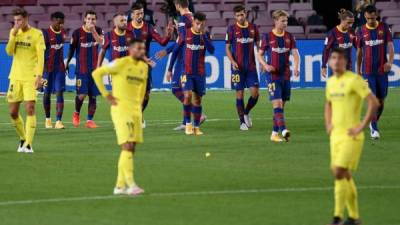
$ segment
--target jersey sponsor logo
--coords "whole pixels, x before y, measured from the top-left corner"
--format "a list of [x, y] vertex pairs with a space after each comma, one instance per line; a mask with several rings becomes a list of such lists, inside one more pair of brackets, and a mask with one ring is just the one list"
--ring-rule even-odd
[[277, 47], [279, 48], [273, 48], [271, 49], [272, 51], [277, 53], [280, 54], [285, 53], [291, 50], [288, 48], [281, 48]]
[[98, 43], [96, 42], [88, 42], [86, 43], [82, 43], [81, 42], [80, 47], [85, 48], [90, 48], [98, 45]]
[[140, 82], [144, 82], [144, 79], [140, 77], [128, 75], [126, 78], [127, 80], [127, 82], [132, 82], [136, 81]]
[[127, 51], [128, 47], [126, 46], [113, 46], [113, 50], [119, 52], [123, 52]]
[[346, 43], [343, 43], [338, 45], [340, 49], [341, 48], [346, 49], [348, 48], [352, 48], [353, 44], [350, 42]]
[[57, 50], [61, 49], [62, 47], [63, 49], [63, 44], [62, 43], [60, 44], [56, 44], [50, 45], [50, 48]]
[[235, 39], [238, 40], [236, 41], [242, 44], [253, 43], [254, 42], [254, 38], [253, 38], [247, 37], [249, 38], [239, 38]]
[[184, 22], [180, 22], [179, 24], [178, 22], [178, 27], [184, 27], [186, 24]]
[[188, 44], [185, 46], [189, 49], [194, 51], [198, 50], [202, 50], [206, 47], [203, 45]]
[[31, 45], [31, 43], [27, 42], [18, 41], [17, 43], [16, 41], [16, 45], [22, 47], [30, 47]]
[[327, 45], [328, 43], [328, 38], [326, 36], [324, 43], [324, 45]]
[[373, 40], [365, 41], [365, 45], [373, 47], [374, 46], [376, 46], [384, 43], [384, 40], [380, 39], [375, 39], [377, 40]]

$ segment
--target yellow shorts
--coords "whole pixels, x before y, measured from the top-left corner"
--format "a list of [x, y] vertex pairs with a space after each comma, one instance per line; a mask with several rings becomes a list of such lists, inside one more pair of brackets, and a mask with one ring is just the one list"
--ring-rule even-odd
[[10, 82], [7, 94], [7, 101], [11, 103], [17, 102], [28, 101], [36, 101], [37, 92], [36, 89], [35, 85], [35, 81], [26, 81], [14, 80], [10, 80]]
[[128, 142], [143, 143], [142, 116], [141, 111], [133, 113], [134, 112], [129, 110], [119, 105], [111, 108], [111, 115], [114, 125], [116, 133], [118, 145], [121, 145]]
[[331, 166], [339, 167], [349, 169], [353, 171], [357, 169], [361, 154], [364, 142], [364, 135], [361, 135], [355, 139], [347, 135], [334, 136], [332, 135], [330, 139], [331, 157]]

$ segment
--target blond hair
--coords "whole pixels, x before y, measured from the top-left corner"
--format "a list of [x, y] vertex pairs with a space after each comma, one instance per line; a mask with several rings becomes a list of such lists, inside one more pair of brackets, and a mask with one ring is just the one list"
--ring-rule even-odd
[[349, 10], [343, 9], [342, 7], [338, 13], [338, 17], [340, 20], [344, 20], [348, 18], [354, 18], [354, 14]]
[[272, 17], [275, 21], [276, 20], [280, 18], [281, 17], [289, 17], [289, 13], [287, 11], [283, 10], [275, 10], [274, 12], [273, 10]]

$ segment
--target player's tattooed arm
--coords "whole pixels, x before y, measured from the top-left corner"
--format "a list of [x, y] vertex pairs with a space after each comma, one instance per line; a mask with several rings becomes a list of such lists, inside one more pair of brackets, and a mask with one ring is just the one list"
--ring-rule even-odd
[[91, 32], [96, 42], [100, 44], [100, 45], [104, 45], [104, 35], [102, 30], [100, 28], [101, 32], [100, 34], [99, 34], [96, 28], [97, 27], [91, 24], [89, 27], [89, 29]]
[[102, 48], [98, 56], [97, 65], [97, 67], [100, 67], [102, 64], [105, 57], [106, 51], [104, 48]]
[[66, 71], [69, 72], [69, 64], [74, 54], [77, 47], [79, 38], [78, 37], [78, 32], [76, 31], [75, 30], [73, 34], [72, 34], [70, 46], [69, 45], [69, 50], [67, 56], [67, 60], [65, 66]]
[[362, 56], [362, 49], [363, 48], [359, 47], [358, 46], [356, 54], [357, 66], [356, 70], [357, 74], [361, 75], [362, 71], [361, 72]]
[[387, 45], [389, 57], [388, 58], [388, 62], [386, 62], [384, 66], [384, 70], [385, 72], [389, 72], [391, 69], [393, 63], [394, 57], [394, 46], [393, 42], [388, 42], [388, 45]]

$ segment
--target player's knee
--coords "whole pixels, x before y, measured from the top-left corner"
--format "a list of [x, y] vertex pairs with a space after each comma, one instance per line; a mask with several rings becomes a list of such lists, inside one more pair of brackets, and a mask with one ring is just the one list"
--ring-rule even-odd
[[124, 143], [122, 146], [122, 149], [128, 151], [134, 152], [135, 150], [135, 143], [133, 142], [126, 142], [128, 143]]
[[32, 102], [28, 102], [30, 103], [26, 103], [26, 108], [25, 106], [26, 110], [26, 113], [31, 116], [32, 115], [36, 114], [35, 113], [35, 104]]
[[10, 113], [10, 117], [15, 120], [16, 119], [19, 117], [19, 114], [17, 110], [11, 110]]
[[239, 99], [243, 99], [244, 95], [244, 94], [243, 90], [240, 90], [236, 91], [236, 98]]
[[79, 95], [78, 96], [79, 100], [83, 101], [85, 99], [87, 95], [85, 94], [81, 94]]
[[56, 92], [56, 96], [59, 97], [63, 97], [63, 92]]
[[348, 169], [344, 168], [337, 167], [333, 169], [333, 171], [335, 179], [339, 179], [340, 181], [340, 179], [349, 178], [350, 175], [349, 174]]

